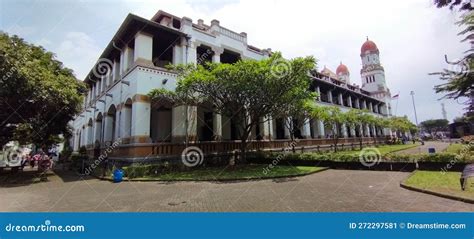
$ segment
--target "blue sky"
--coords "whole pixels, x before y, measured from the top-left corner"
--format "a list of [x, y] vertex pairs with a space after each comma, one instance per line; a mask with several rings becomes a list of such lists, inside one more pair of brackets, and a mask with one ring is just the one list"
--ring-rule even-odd
[[360, 85], [360, 47], [367, 36], [377, 44], [380, 51], [381, 61], [385, 69], [387, 83], [393, 94], [400, 92], [397, 115], [406, 115], [415, 121], [409, 91], [414, 90], [419, 121], [434, 118], [441, 118], [441, 103], [445, 102], [449, 120], [462, 114], [462, 105], [451, 100], [437, 101], [441, 96], [434, 93], [433, 86], [441, 82], [435, 77], [427, 74], [445, 68], [444, 55], [453, 60], [460, 57], [469, 46], [459, 43], [460, 37], [456, 35], [460, 30], [454, 23], [459, 15], [446, 9], [436, 9], [430, 0], [379, 1], [375, 0], [348, 1], [298, 0], [255, 0], [207, 0], [133, 0], [123, 1], [101, 0], [96, 1], [88, 0], [38, 0], [34, 1], [16, 0], [0, 0], [0, 30], [12, 34], [16, 34], [28, 41], [42, 46], [56, 54], [58, 59], [74, 71], [81, 80], [94, 64], [98, 57], [128, 13], [133, 13], [148, 19], [160, 9], [178, 16], [188, 16], [195, 22], [200, 18], [207, 24], [213, 19], [218, 19], [222, 25], [237, 32], [247, 32], [250, 45], [280, 51], [287, 57], [313, 55], [317, 58], [320, 70], [325, 65], [334, 71], [340, 61], [347, 65], [351, 73], [351, 81]]

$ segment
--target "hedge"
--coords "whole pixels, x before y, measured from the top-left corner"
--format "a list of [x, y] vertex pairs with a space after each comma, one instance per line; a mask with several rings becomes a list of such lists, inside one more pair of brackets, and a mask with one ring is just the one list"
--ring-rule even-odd
[[[273, 160], [277, 159], [279, 161], [295, 161], [299, 160], [312, 161], [323, 161], [346, 162], [359, 162], [360, 160], [359, 154], [342, 154], [342, 155], [326, 153], [327, 154], [313, 153], [290, 153], [286, 154], [278, 153], [258, 153], [260, 155], [252, 157], [257, 160]], [[467, 154], [461, 155], [453, 153], [449, 153], [443, 152], [444, 153], [428, 154], [415, 154], [411, 155], [397, 154], [387, 154], [382, 157], [381, 162], [437, 162], [448, 163], [454, 161], [460, 163], [470, 163], [474, 162], [474, 156], [471, 154]]]

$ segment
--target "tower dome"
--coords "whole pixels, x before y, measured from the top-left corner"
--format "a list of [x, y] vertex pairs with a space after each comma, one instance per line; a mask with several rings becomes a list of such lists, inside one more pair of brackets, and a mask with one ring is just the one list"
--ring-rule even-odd
[[379, 50], [378, 49], [376, 44], [372, 41], [367, 38], [366, 42], [364, 42], [361, 48], [361, 55], [362, 55], [368, 52], [374, 52], [378, 53]]
[[342, 64], [342, 61], [338, 67], [337, 66], [336, 73], [338, 75], [345, 74], [349, 74], [349, 71], [346, 65]]

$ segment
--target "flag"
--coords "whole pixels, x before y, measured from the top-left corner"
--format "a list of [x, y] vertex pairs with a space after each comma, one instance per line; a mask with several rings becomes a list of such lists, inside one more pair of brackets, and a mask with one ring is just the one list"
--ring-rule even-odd
[[391, 98], [394, 99], [398, 99], [399, 95], [399, 93], [395, 95]]

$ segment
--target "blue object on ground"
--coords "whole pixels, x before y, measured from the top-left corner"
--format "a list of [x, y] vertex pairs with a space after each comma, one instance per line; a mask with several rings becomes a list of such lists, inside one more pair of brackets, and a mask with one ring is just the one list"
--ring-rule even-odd
[[115, 169], [117, 170], [114, 170], [113, 175], [113, 181], [116, 183], [118, 183], [122, 181], [123, 179], [123, 174], [124, 174], [123, 170], [119, 169]]
[[436, 153], [436, 152], [435, 148], [428, 148], [428, 153]]

